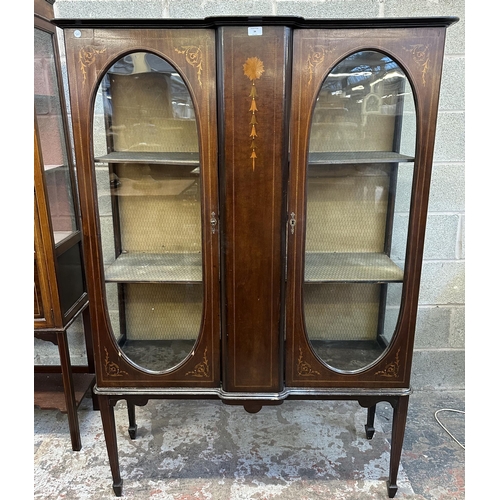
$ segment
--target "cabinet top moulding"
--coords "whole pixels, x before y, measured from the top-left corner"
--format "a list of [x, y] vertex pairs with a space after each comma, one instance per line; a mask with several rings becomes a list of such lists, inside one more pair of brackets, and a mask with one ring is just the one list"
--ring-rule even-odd
[[157, 28], [215, 28], [221, 26], [263, 26], [267, 25], [280, 26], [287, 26], [293, 28], [316, 28], [359, 29], [382, 28], [408, 28], [431, 27], [447, 27], [459, 21], [459, 17], [449, 16], [440, 17], [392, 18], [348, 19], [309, 19], [293, 16], [252, 16], [248, 17], [236, 16], [227, 16], [223, 17], [209, 17], [202, 19], [147, 18], [132, 19], [126, 18], [98, 19], [91, 18], [83, 19], [60, 18], [51, 21], [61, 28], [126, 28], [130, 29]]

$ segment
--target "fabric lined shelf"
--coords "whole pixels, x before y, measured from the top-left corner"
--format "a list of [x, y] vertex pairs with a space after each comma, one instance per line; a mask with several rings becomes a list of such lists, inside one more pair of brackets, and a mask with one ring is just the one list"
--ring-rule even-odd
[[145, 163], [166, 164], [192, 166], [199, 166], [199, 152], [151, 152], [129, 151], [116, 151], [105, 155], [94, 158], [96, 163]]
[[[305, 283], [340, 282], [403, 282], [403, 270], [398, 266], [385, 254], [373, 253], [306, 253]], [[182, 253], [174, 254], [161, 254], [129, 253], [121, 255], [111, 264], [106, 267], [105, 272], [106, 282], [136, 283], [161, 282], [169, 283], [176, 282], [191, 282], [195, 283], [202, 282], [202, 263], [201, 254]]]
[[399, 153], [388, 151], [357, 151], [349, 152], [309, 152], [309, 165], [332, 164], [348, 164], [371, 163], [405, 162], [410, 162], [414, 161], [414, 157], [405, 155]]
[[305, 258], [305, 282], [310, 283], [333, 282], [366, 282], [371, 283], [402, 282], [404, 271], [391, 260], [387, 255], [378, 253], [306, 253]]
[[130, 283], [202, 283], [202, 259], [201, 254], [189, 253], [148, 254], [144, 253], [128, 253], [120, 255], [112, 264], [105, 267], [105, 282]]

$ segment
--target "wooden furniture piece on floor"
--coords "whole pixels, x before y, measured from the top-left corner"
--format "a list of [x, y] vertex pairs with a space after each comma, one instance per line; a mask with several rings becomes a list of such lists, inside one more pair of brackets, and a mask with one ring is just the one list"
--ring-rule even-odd
[[[43, 409], [57, 409], [68, 415], [72, 448], [77, 451], [81, 449], [81, 442], [77, 409], [83, 398], [95, 382], [95, 371], [92, 348], [88, 302], [84, 271], [82, 243], [74, 170], [68, 138], [68, 132], [55, 27], [49, 20], [53, 17], [52, 2], [37, 0], [35, 4], [34, 29], [34, 95], [35, 120], [34, 126], [34, 337], [57, 345], [60, 359], [60, 365], [34, 365], [34, 404]], [[78, 317], [82, 317], [87, 355], [87, 365], [72, 366], [70, 356], [67, 331]], [[93, 395], [94, 409], [97, 409], [97, 398]]]
[[387, 400], [394, 409], [388, 494], [394, 497], [409, 399], [411, 364], [446, 28], [457, 18], [314, 20], [288, 17], [234, 18], [195, 20], [150, 19], [134, 20], [59, 19], [54, 22], [64, 29], [83, 223], [86, 264], [94, 272], [89, 294], [96, 359], [96, 386], [116, 496], [122, 493], [114, 415], [116, 401], [128, 401], [131, 438], [136, 437], [135, 407], [155, 398], [218, 398], [228, 404], [240, 404], [250, 412], [291, 399], [354, 399], [367, 409], [366, 436], [373, 437], [376, 403]]

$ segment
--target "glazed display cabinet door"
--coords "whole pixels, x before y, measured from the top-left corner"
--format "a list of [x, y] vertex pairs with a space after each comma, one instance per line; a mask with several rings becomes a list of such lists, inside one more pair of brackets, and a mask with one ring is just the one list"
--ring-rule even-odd
[[360, 47], [355, 33], [301, 31], [295, 34], [293, 95], [301, 98], [293, 101], [291, 156], [291, 193], [289, 209], [289, 283], [287, 340], [287, 382], [292, 385], [331, 384], [350, 386], [402, 386], [408, 382], [408, 360], [402, 358], [411, 351], [421, 254], [422, 236], [418, 222], [425, 220], [426, 198], [411, 199], [415, 183], [428, 186], [430, 166], [424, 157], [415, 158], [417, 141], [426, 141], [425, 135], [435, 121], [435, 115], [426, 122], [426, 114], [430, 108], [429, 93], [436, 84], [431, 75], [440, 73], [439, 60], [430, 56], [429, 45], [442, 42], [436, 32], [416, 29], [411, 32], [374, 33], [370, 40], [362, 40], [370, 50]]
[[[104, 269], [92, 288], [101, 343], [98, 352], [103, 369], [99, 381], [107, 386], [148, 385], [217, 385], [219, 381], [219, 285], [215, 102], [215, 45], [213, 32], [201, 30], [143, 31], [139, 30], [108, 33], [100, 30], [84, 30], [66, 35], [68, 50], [80, 54], [79, 78], [72, 83], [82, 102], [94, 102], [85, 117], [80, 116], [78, 137], [92, 137], [93, 141], [80, 145], [82, 179], [93, 179], [83, 188], [92, 193], [99, 212], [93, 216], [91, 206], [85, 206], [86, 223], [97, 227], [98, 241], [92, 241], [89, 251], [96, 269]], [[73, 112], [81, 114], [82, 107], [77, 104]]]

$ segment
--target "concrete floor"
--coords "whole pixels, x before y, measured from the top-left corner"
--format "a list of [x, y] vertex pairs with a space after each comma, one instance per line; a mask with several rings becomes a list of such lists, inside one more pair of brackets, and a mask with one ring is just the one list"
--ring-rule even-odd
[[[137, 408], [138, 433], [135, 441], [129, 440], [127, 414], [124, 402], [119, 402], [115, 410], [124, 499], [201, 500], [324, 500], [387, 499], [386, 482], [388, 472], [392, 410], [388, 404], [380, 403], [377, 407], [374, 439], [367, 441], [364, 434], [366, 411], [355, 402], [323, 401], [314, 402], [288, 401], [277, 407], [264, 407], [258, 414], [249, 414], [240, 407], [227, 406], [218, 401], [173, 401], [151, 400], [146, 406]], [[112, 483], [99, 412], [92, 410], [91, 398], [86, 397], [79, 409], [82, 451], [72, 452], [66, 416], [56, 411], [35, 409], [34, 416], [34, 499], [96, 500], [113, 499]], [[458, 500], [465, 499], [465, 452], [435, 420], [434, 413], [442, 408], [465, 411], [465, 391], [443, 392], [414, 392], [410, 399], [409, 413], [398, 481], [399, 489], [395, 499]], [[440, 412], [439, 419], [461, 443], [465, 444], [465, 414], [453, 412]]]

